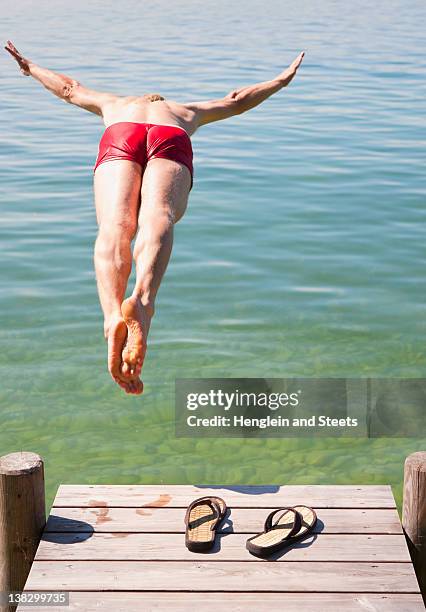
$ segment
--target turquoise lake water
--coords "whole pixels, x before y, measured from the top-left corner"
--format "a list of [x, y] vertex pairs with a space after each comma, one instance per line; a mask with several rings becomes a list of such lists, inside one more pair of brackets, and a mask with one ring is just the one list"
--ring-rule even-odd
[[173, 257], [158, 298], [143, 378], [147, 392], [141, 397], [127, 397], [109, 378], [92, 259], [96, 228], [92, 196], [92, 169], [103, 128], [100, 118], [64, 103], [21, 74], [5, 51], [1, 56], [1, 134], [0, 317], [1, 408], [0, 454], [17, 450], [38, 451], [45, 459], [49, 503], [59, 483], [207, 483], [211, 484], [304, 483], [391, 483], [400, 503], [403, 462], [408, 453], [425, 448], [424, 439], [339, 440], [335, 439], [205, 440], [177, 439], [174, 433], [174, 382], [176, 378], [217, 377], [351, 376], [423, 377], [426, 365], [425, 244], [425, 114], [426, 84], [425, 3], [312, 0], [300, 2], [165, 2], [37, 2], [4, 0], [0, 9], [2, 41], [10, 38], [23, 53], [40, 64], [73, 76], [91, 88], [126, 94], [158, 93], [181, 102], [218, 97], [237, 87], [274, 77], [304, 48], [306, 59], [294, 83], [249, 113], [201, 128], [194, 136], [195, 180], [187, 215], [177, 227]]

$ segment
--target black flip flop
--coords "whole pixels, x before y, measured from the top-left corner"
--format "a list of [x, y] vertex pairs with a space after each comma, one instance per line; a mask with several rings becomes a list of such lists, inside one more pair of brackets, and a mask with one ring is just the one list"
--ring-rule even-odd
[[185, 516], [186, 533], [185, 534], [185, 544], [188, 549], [193, 552], [203, 552], [211, 549], [214, 544], [216, 532], [218, 526], [225, 516], [227, 507], [226, 504], [222, 498], [211, 496], [207, 496], [194, 500], [188, 507]]
[[[288, 507], [273, 510], [267, 517], [265, 522], [264, 531], [253, 536], [247, 540], [246, 545], [247, 550], [253, 555], [261, 557], [266, 557], [270, 555], [284, 547], [294, 534], [298, 533], [302, 525], [302, 516], [294, 508]], [[280, 511], [282, 513], [274, 524], [272, 520]]]

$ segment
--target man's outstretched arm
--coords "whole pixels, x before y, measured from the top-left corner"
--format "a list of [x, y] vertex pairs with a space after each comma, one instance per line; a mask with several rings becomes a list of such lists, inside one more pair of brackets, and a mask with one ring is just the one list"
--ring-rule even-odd
[[197, 114], [197, 125], [200, 126], [212, 122], [225, 119], [234, 115], [240, 114], [257, 106], [273, 94], [289, 84], [294, 77], [304, 57], [303, 51], [292, 63], [287, 69], [282, 72], [274, 79], [231, 91], [228, 95], [221, 99], [204, 102], [197, 102], [184, 105]]
[[21, 54], [11, 42], [7, 41], [5, 48], [17, 62], [23, 74], [27, 76], [31, 76], [40, 82], [44, 87], [63, 100], [69, 103], [76, 105], [89, 111], [102, 116], [103, 108], [108, 104], [115, 101], [118, 97], [112, 94], [98, 92], [87, 88], [71, 77], [51, 71], [38, 65], [24, 57]]

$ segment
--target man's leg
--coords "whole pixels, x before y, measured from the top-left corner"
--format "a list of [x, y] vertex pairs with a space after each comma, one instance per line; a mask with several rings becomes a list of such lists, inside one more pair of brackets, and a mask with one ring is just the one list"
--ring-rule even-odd
[[132, 381], [124, 379], [121, 370], [121, 356], [127, 335], [127, 329], [121, 313], [121, 305], [123, 301], [132, 264], [131, 242], [136, 232], [138, 211], [140, 202], [141, 168], [139, 164], [127, 160], [107, 161], [98, 167], [95, 173], [94, 182], [96, 211], [99, 231], [95, 246], [94, 259], [99, 297], [104, 315], [104, 333], [108, 343], [108, 368], [115, 381], [129, 393], [141, 392], [142, 386], [135, 377]]
[[136, 282], [131, 297], [124, 301], [121, 310], [128, 329], [127, 343], [123, 351], [123, 372], [127, 379], [140, 374], [146, 350], [147, 335], [154, 312], [155, 299], [171, 255], [173, 240], [173, 226], [183, 215], [186, 209], [191, 182], [190, 172], [186, 166], [171, 160], [157, 158], [149, 161], [143, 174], [141, 200], [139, 216], [139, 230], [135, 243], [133, 255], [136, 263]]

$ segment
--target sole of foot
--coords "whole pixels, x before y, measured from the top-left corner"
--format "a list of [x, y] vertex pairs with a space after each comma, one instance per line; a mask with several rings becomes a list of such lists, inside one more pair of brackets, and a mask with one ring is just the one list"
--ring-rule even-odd
[[139, 376], [141, 371], [146, 351], [145, 316], [141, 301], [136, 297], [132, 296], [123, 301], [121, 308], [123, 318], [127, 327], [127, 339], [122, 352], [122, 373], [126, 380], [129, 380]]
[[133, 394], [140, 394], [143, 390], [143, 385], [139, 378], [133, 378], [129, 381], [122, 373], [122, 353], [127, 340], [128, 330], [126, 323], [121, 317], [113, 321], [109, 327], [108, 336], [108, 369], [113, 379], [126, 393]]

